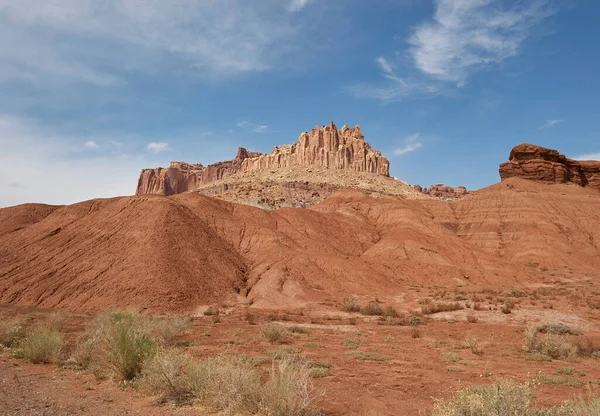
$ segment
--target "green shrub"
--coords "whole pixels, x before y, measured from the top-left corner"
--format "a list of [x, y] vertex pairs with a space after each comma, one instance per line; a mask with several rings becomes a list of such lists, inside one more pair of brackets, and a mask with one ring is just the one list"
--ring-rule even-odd
[[27, 332], [24, 338], [19, 341], [16, 351], [17, 356], [23, 358], [32, 363], [47, 363], [56, 362], [60, 359], [60, 355], [64, 347], [64, 343], [62, 333], [58, 330], [49, 328], [44, 325], [36, 325]]
[[134, 321], [128, 317], [115, 323], [108, 332], [105, 346], [106, 350], [106, 360], [108, 364], [113, 371], [117, 379], [127, 381], [132, 380], [140, 374], [147, 359], [151, 358], [155, 351], [155, 343], [145, 334], [135, 327]]
[[450, 366], [446, 367], [446, 371], [451, 372], [464, 372], [465, 370], [465, 368], [461, 366], [455, 365], [454, 366]]
[[584, 372], [576, 369], [572, 367], [562, 366], [557, 368], [557, 372], [560, 374], [569, 375], [575, 375], [584, 376], [587, 374]]
[[585, 383], [581, 380], [576, 378], [570, 377], [565, 377], [553, 375], [547, 375], [539, 374], [536, 378], [537, 381], [544, 384], [557, 385], [561, 385], [573, 387], [582, 387]]
[[356, 339], [343, 339], [339, 342], [348, 348], [351, 349], [356, 349], [360, 343], [360, 341]]

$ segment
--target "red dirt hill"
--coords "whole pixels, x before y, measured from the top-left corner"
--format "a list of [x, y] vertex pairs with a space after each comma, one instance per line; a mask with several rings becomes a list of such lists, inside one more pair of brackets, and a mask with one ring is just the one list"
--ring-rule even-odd
[[171, 196], [140, 196], [90, 201], [63, 207], [28, 205], [0, 210], [0, 303], [32, 304], [82, 311], [95, 311], [111, 305], [128, 306], [156, 311], [188, 312], [221, 301], [254, 301], [253, 308], [294, 308], [317, 302], [330, 306], [348, 294], [363, 294], [400, 304], [402, 288], [408, 285], [513, 285], [542, 278], [532, 264], [545, 268], [586, 273], [600, 269], [600, 192], [571, 184], [544, 184], [513, 178], [468, 195], [457, 201], [409, 200], [391, 196], [374, 197], [355, 191], [339, 191], [309, 209], [287, 208], [269, 211], [222, 201], [194, 193]]

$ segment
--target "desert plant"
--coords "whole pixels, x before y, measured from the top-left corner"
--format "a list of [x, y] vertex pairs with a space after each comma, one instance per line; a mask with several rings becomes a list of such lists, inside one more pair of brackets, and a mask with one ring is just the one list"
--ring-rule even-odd
[[59, 361], [61, 353], [64, 347], [63, 334], [59, 331], [40, 324], [35, 326], [28, 331], [25, 336], [18, 343], [16, 351], [16, 355], [23, 358], [32, 363], [49, 363]]
[[420, 331], [417, 327], [413, 327], [411, 330], [411, 338], [416, 339], [421, 337], [421, 335]]
[[360, 341], [356, 339], [352, 339], [348, 338], [349, 339], [343, 339], [339, 342], [348, 348], [351, 349], [356, 349], [360, 343]]
[[458, 301], [453, 303], [432, 303], [421, 307], [421, 313], [425, 315], [434, 314], [439, 312], [443, 312], [452, 311], [463, 309], [463, 307]]
[[260, 401], [259, 408], [261, 413], [266, 415], [281, 416], [306, 416], [315, 414], [311, 406], [314, 399], [314, 389], [311, 381], [310, 370], [307, 366], [291, 360], [282, 360], [272, 366], [270, 377], [262, 387], [260, 393]]
[[193, 363], [190, 356], [178, 350], [172, 349], [162, 350], [147, 362], [144, 368], [140, 382], [141, 386], [152, 393], [160, 395], [163, 400], [172, 400], [179, 403], [182, 403], [190, 400], [198, 395], [198, 387], [205, 384], [198, 379], [202, 377], [197, 364]]
[[140, 331], [146, 334], [155, 342], [166, 345], [173, 345], [177, 337], [181, 334], [189, 330], [191, 323], [189, 319], [190, 318], [177, 316], [155, 317], [140, 315], [137, 317], [140, 327]]
[[257, 318], [256, 315], [250, 313], [246, 313], [246, 321], [247, 321], [249, 325], [255, 325], [256, 323]]
[[372, 352], [365, 352], [357, 350], [347, 350], [344, 354], [348, 356], [351, 356], [359, 360], [383, 361], [391, 360], [391, 357], [387, 356], [388, 355]]
[[581, 333], [580, 331], [562, 323], [557, 323], [553, 324], [545, 324], [537, 327], [537, 332], [549, 334], [562, 335], [580, 335]]
[[548, 356], [553, 359], [560, 359], [572, 357], [577, 352], [577, 348], [569, 343], [561, 336], [550, 333], [540, 336], [539, 328], [533, 327], [526, 330], [525, 339], [525, 347], [528, 352], [536, 352]]
[[361, 308], [359, 302], [357, 298], [353, 296], [346, 296], [342, 301], [342, 307], [344, 311], [349, 312], [356, 312], [360, 311]]
[[459, 362], [462, 360], [460, 356], [458, 354], [450, 352], [443, 352], [441, 356], [441, 361], [444, 362], [448, 363], [453, 362]]
[[466, 319], [468, 323], [477, 323], [479, 318], [474, 314], [471, 313], [467, 315]]
[[147, 359], [151, 358], [155, 351], [155, 343], [145, 334], [136, 327], [134, 321], [130, 318], [125, 318], [115, 323], [109, 330], [105, 341], [106, 355], [105, 355], [107, 363], [113, 371], [117, 379], [125, 381], [133, 380], [141, 373], [144, 364]]
[[0, 316], [0, 345], [9, 348], [13, 346], [17, 341], [25, 335], [25, 327], [26, 319], [21, 317], [7, 318], [9, 317]]
[[501, 380], [491, 387], [482, 387], [478, 386], [466, 388], [457, 392], [453, 398], [447, 401], [440, 400], [436, 401], [433, 413], [434, 416], [524, 416], [529, 415], [530, 405], [533, 398], [533, 393], [528, 383], [520, 384], [510, 380]]
[[279, 344], [285, 341], [286, 337], [287, 339], [288, 331], [283, 326], [274, 324], [269, 324], [271, 325], [266, 326], [261, 329], [261, 332], [263, 336], [269, 343], [274, 344]]
[[369, 302], [360, 309], [361, 314], [365, 315], [374, 316], [380, 316], [384, 314], [383, 310], [379, 302]]

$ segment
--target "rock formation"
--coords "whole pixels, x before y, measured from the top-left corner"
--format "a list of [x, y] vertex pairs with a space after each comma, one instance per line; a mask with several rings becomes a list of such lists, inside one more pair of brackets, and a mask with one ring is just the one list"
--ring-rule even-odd
[[549, 183], [574, 183], [583, 187], [588, 187], [600, 190], [600, 161], [579, 161], [570, 159], [554, 150], [530, 144], [520, 144], [511, 150], [509, 161], [500, 165], [499, 172], [502, 180], [514, 177]]
[[424, 194], [434, 197], [448, 199], [456, 199], [460, 198], [464, 196], [468, 193], [467, 189], [463, 186], [455, 187], [455, 188], [441, 184], [435, 184], [430, 186], [430, 188], [423, 188], [419, 185], [414, 185], [413, 188], [418, 191]]
[[186, 192], [236, 173], [308, 166], [317, 166], [333, 169], [343, 169], [371, 173], [387, 177], [389, 176], [389, 161], [377, 150], [373, 150], [365, 140], [359, 126], [352, 128], [345, 126], [339, 131], [332, 122], [328, 126], [316, 127], [310, 132], [303, 132], [296, 143], [277, 147], [269, 154], [250, 152], [243, 148], [239, 148], [236, 158], [230, 161], [219, 162], [205, 167], [200, 164], [189, 164], [182, 162], [172, 162], [169, 168], [146, 169], [142, 171], [138, 183], [136, 194], [150, 194], [171, 195]]

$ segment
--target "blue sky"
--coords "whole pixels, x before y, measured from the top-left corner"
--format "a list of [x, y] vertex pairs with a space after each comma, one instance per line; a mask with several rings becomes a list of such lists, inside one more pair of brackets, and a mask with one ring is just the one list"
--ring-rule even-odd
[[339, 126], [360, 124], [368, 141], [391, 160], [391, 174], [412, 184], [443, 183], [477, 189], [499, 181], [497, 170], [515, 144], [527, 142], [554, 148], [572, 158], [600, 158], [600, 129], [597, 124], [600, 103], [599, 2], [592, 0], [369, 0], [173, 0], [0, 0], [0, 207], [26, 202], [64, 203], [134, 193], [140, 168], [168, 165], [171, 160], [210, 163], [234, 157], [238, 146], [268, 153], [275, 145], [294, 142], [302, 131], [333, 121]]

